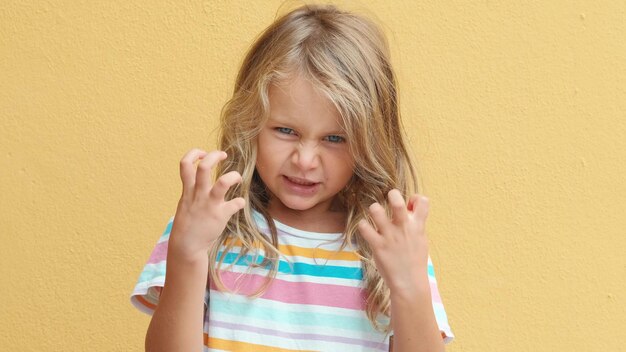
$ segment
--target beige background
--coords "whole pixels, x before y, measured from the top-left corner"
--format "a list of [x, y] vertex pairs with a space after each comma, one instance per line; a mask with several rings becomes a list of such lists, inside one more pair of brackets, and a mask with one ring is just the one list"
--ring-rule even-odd
[[[456, 340], [448, 346], [448, 351], [615, 351], [624, 349], [625, 308], [626, 110], [626, 7], [622, 1], [351, 1], [335, 2], [377, 17], [390, 36], [395, 67], [400, 78], [402, 113], [420, 169], [422, 192], [432, 200], [427, 228], [439, 286]], [[149, 317], [132, 308], [128, 297], [152, 248], [174, 211], [181, 190], [177, 162], [190, 147], [214, 148], [217, 117], [229, 95], [240, 59], [256, 35], [273, 20], [282, 1], [4, 1], [0, 2], [0, 250], [0, 349], [10, 351], [141, 351]]]

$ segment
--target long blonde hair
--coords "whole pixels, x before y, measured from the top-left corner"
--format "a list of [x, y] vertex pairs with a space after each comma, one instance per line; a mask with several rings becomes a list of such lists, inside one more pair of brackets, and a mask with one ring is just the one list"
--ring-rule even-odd
[[[229, 157], [218, 166], [217, 176], [236, 169], [242, 176], [243, 182], [229, 191], [228, 199], [239, 196], [246, 200], [246, 207], [231, 218], [224, 232], [209, 254], [212, 263], [219, 259], [218, 265], [211, 265], [210, 278], [220, 290], [227, 289], [217, 274], [225, 256], [218, 257], [218, 251], [228, 252], [236, 243], [242, 247], [239, 258], [256, 249], [263, 249], [264, 261], [251, 265], [269, 268], [266, 283], [252, 296], [259, 297], [276, 276], [279, 257], [277, 231], [267, 210], [268, 194], [265, 186], [255, 171], [257, 151], [257, 137], [269, 113], [268, 89], [270, 85], [288, 79], [293, 72], [303, 74], [334, 103], [341, 116], [341, 124], [345, 131], [351, 152], [355, 159], [354, 177], [338, 197], [348, 211], [342, 248], [355, 242], [362, 262], [364, 280], [368, 294], [366, 313], [375, 328], [384, 331], [390, 331], [389, 324], [381, 325], [377, 318], [379, 314], [390, 315], [390, 292], [376, 268], [369, 244], [358, 234], [357, 223], [363, 218], [369, 219], [367, 209], [374, 201], [386, 206], [386, 193], [396, 187], [406, 196], [412, 191], [417, 191], [416, 175], [404, 141], [398, 106], [397, 84], [390, 62], [387, 40], [380, 28], [371, 20], [353, 13], [342, 11], [331, 5], [304, 5], [283, 15], [262, 32], [248, 51], [237, 77], [232, 97], [222, 109], [219, 142], [220, 149], [226, 151]], [[270, 230], [270, 237], [263, 234], [255, 225], [252, 209], [256, 210], [265, 218]]]

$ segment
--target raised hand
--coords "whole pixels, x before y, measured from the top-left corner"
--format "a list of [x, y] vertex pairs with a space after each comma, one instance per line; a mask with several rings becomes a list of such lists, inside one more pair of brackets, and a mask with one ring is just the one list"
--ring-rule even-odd
[[[225, 196], [229, 188], [240, 182], [242, 178], [238, 172], [232, 171], [221, 176], [212, 184], [212, 170], [218, 163], [228, 157], [224, 151], [213, 151], [209, 153], [199, 149], [192, 149], [184, 155], [180, 162], [180, 175], [183, 186], [182, 195], [179, 201], [169, 241], [169, 251], [176, 251], [178, 255], [191, 260], [204, 256], [223, 231], [230, 217], [245, 206], [245, 200], [239, 197], [225, 202]], [[196, 170], [195, 162], [200, 160]]]
[[393, 189], [388, 194], [388, 199], [392, 215], [391, 220], [387, 215], [384, 208], [379, 203], [373, 203], [369, 208], [369, 212], [375, 225], [376, 229], [364, 219], [357, 225], [361, 235], [369, 244], [372, 250], [375, 262], [378, 270], [392, 292], [399, 290], [410, 292], [429, 286], [427, 273], [428, 259], [428, 242], [425, 232], [425, 221], [428, 214], [428, 198], [414, 194], [406, 204], [399, 190]]

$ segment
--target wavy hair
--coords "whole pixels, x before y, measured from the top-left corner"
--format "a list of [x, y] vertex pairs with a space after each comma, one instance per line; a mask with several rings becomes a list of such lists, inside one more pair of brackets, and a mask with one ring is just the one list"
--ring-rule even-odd
[[[399, 110], [396, 78], [391, 65], [387, 39], [379, 27], [369, 19], [350, 12], [342, 11], [331, 5], [304, 5], [289, 12], [275, 20], [253, 43], [244, 59], [237, 77], [232, 97], [221, 111], [219, 146], [229, 157], [217, 167], [216, 176], [235, 170], [242, 174], [242, 182], [228, 191], [227, 199], [240, 196], [246, 200], [246, 207], [230, 219], [224, 232], [209, 254], [212, 263], [219, 259], [218, 265], [210, 267], [210, 278], [221, 291], [227, 289], [218, 274], [224, 258], [218, 256], [218, 250], [229, 251], [236, 245], [241, 245], [240, 257], [261, 248], [265, 254], [262, 262], [252, 261], [251, 267], [264, 267], [269, 269], [265, 283], [251, 296], [260, 297], [276, 275], [279, 257], [277, 231], [267, 209], [269, 198], [266, 188], [255, 170], [257, 151], [257, 137], [269, 114], [268, 86], [290, 79], [294, 73], [302, 74], [332, 101], [342, 117], [340, 123], [346, 134], [350, 150], [355, 159], [354, 175], [348, 185], [338, 195], [338, 199], [345, 207], [347, 215], [342, 248], [355, 243], [362, 263], [367, 298], [366, 313], [375, 328], [387, 332], [391, 330], [389, 324], [381, 324], [377, 317], [381, 314], [390, 317], [390, 291], [376, 268], [371, 249], [366, 241], [358, 234], [357, 223], [364, 218], [371, 221], [367, 211], [370, 204], [377, 202], [388, 208], [385, 195], [393, 188], [399, 189], [406, 199], [410, 191], [417, 191], [417, 179], [404, 139]], [[256, 210], [266, 219], [271, 236], [264, 235], [255, 225], [252, 209]]]

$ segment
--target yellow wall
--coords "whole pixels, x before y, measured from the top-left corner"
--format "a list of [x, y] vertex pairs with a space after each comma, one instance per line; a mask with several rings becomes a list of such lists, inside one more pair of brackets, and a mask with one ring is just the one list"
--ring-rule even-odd
[[[420, 167], [422, 192], [431, 198], [428, 231], [440, 288], [456, 339], [448, 351], [623, 351], [625, 319], [626, 136], [626, 10], [622, 1], [481, 1], [422, 1], [350, 1], [341, 3], [376, 14], [389, 32], [396, 68], [400, 77], [402, 111]], [[217, 116], [232, 87], [238, 62], [256, 34], [272, 21], [281, 1], [3, 1], [0, 5], [0, 224], [0, 347], [7, 351], [141, 351], [149, 317], [131, 307], [128, 296], [167, 220], [174, 213], [180, 192], [178, 161], [192, 147], [214, 148]]]

